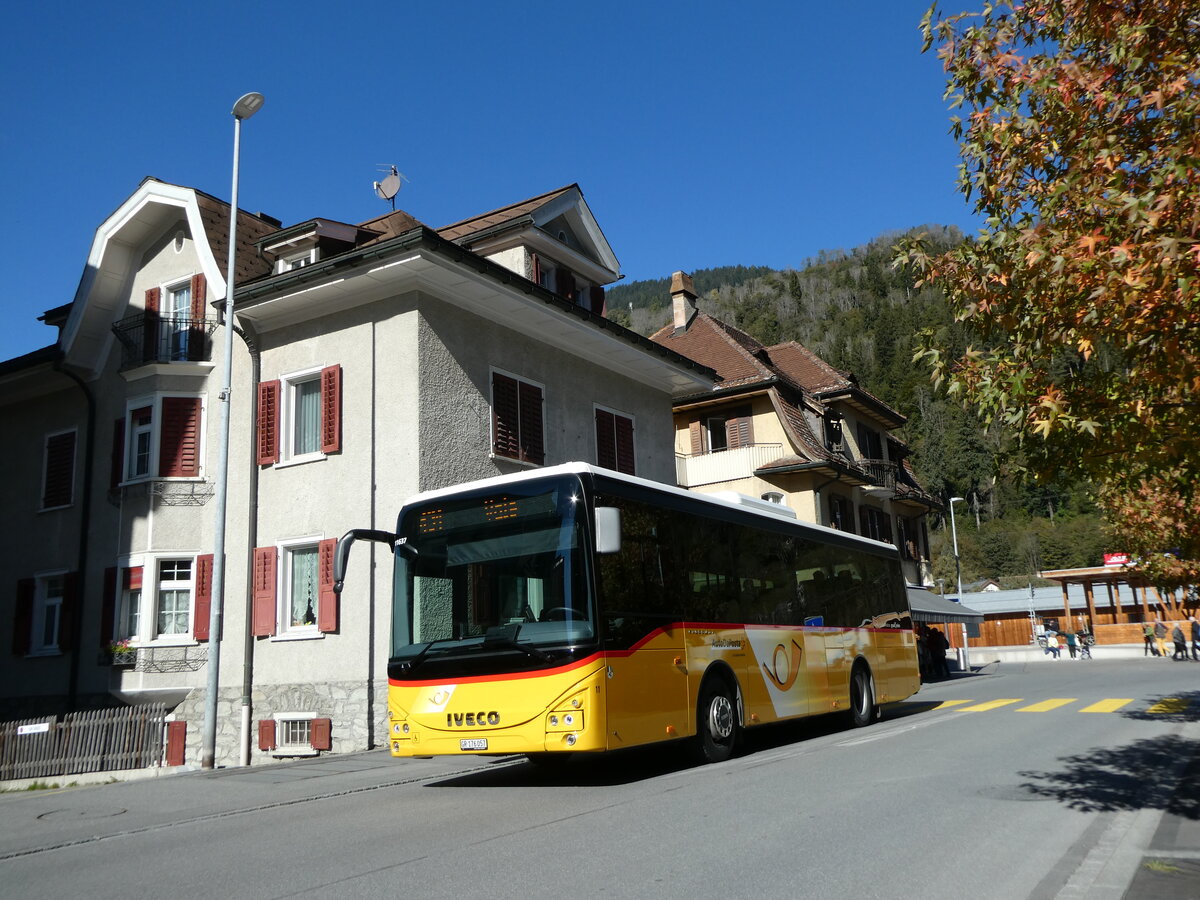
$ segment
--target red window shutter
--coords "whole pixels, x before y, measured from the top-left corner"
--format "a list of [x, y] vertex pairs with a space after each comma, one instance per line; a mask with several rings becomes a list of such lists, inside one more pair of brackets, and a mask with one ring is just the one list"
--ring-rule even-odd
[[332, 749], [331, 734], [331, 719], [327, 718], [315, 718], [311, 721], [310, 734], [311, 745], [313, 749], [318, 750], [327, 751]]
[[519, 382], [519, 410], [521, 459], [541, 465], [545, 459], [543, 437], [543, 413], [542, 392], [540, 388], [524, 382]]
[[62, 652], [75, 649], [79, 626], [81, 598], [81, 580], [79, 572], [69, 572], [63, 576], [63, 593], [58, 630], [58, 647]]
[[689, 424], [689, 431], [691, 451], [691, 455], [701, 455], [704, 451], [704, 434], [701, 422], [694, 421]]
[[276, 723], [274, 719], [264, 719], [259, 721], [258, 726], [258, 746], [260, 750], [269, 751], [276, 749], [277, 745], [276, 740]]
[[334, 539], [322, 540], [318, 545], [318, 607], [317, 620], [318, 630], [323, 633], [336, 632], [338, 628], [338, 598], [333, 589], [334, 583], [334, 560], [337, 541]]
[[201, 399], [196, 397], [165, 397], [162, 402], [162, 421], [160, 435], [160, 456], [159, 475], [165, 477], [197, 477], [199, 473], [199, 454]]
[[556, 292], [563, 297], [573, 300], [575, 299], [575, 279], [573, 273], [566, 269], [559, 267], [556, 271]]
[[623, 416], [615, 416], [616, 468], [620, 472], [631, 475], [635, 475], [634, 429], [633, 420]]
[[191, 280], [191, 322], [188, 339], [188, 359], [193, 360], [202, 360], [207, 358], [206, 347], [207, 334], [204, 325], [207, 307], [206, 288], [206, 278], [202, 273], [194, 274]]
[[321, 369], [321, 431], [322, 453], [333, 453], [341, 451], [342, 414], [342, 372], [340, 364]]
[[268, 381], [258, 384], [257, 461], [259, 465], [270, 465], [279, 461], [279, 437], [278, 433], [280, 384], [279, 380]]
[[143, 362], [155, 361], [158, 355], [160, 308], [161, 292], [160, 288], [153, 288], [146, 291], [145, 298], [145, 308], [143, 320]]
[[196, 574], [194, 608], [195, 612], [193, 631], [194, 638], [198, 641], [206, 641], [210, 639], [210, 625], [212, 594], [212, 586], [214, 554], [204, 554], [198, 556], [196, 560]]
[[616, 433], [613, 413], [597, 408], [595, 414], [596, 424], [597, 464], [605, 468], [612, 469], [617, 469]]
[[107, 567], [104, 572], [102, 588], [101, 613], [99, 625], [98, 641], [100, 648], [106, 648], [114, 638], [116, 632], [115, 623], [117, 592], [117, 567]]
[[186, 739], [187, 725], [186, 721], [180, 720], [167, 723], [166, 766], [180, 766], [184, 764], [186, 755]]
[[752, 420], [751, 415], [748, 411], [726, 420], [726, 429], [727, 449], [733, 449], [753, 445]]
[[542, 271], [540, 257], [536, 254], [531, 254], [531, 280], [535, 283], [541, 285]]
[[110, 463], [110, 490], [117, 488], [124, 478], [125, 427], [125, 418], [115, 419], [112, 443], [112, 453]]
[[517, 380], [498, 373], [493, 373], [492, 386], [493, 453], [498, 456], [520, 459], [519, 426], [520, 419]]
[[29, 653], [31, 642], [31, 634], [34, 602], [36, 589], [36, 581], [31, 578], [17, 580], [16, 599], [13, 624], [12, 651], [14, 655], [23, 656]]
[[601, 316], [605, 315], [605, 309], [606, 293], [603, 287], [598, 285], [593, 285], [589, 290], [590, 310], [594, 313]]
[[254, 552], [252, 605], [253, 609], [252, 631], [255, 636], [268, 636], [276, 634], [276, 581], [277, 549], [273, 546], [255, 548]]
[[49, 437], [46, 442], [45, 459], [44, 488], [42, 502], [43, 509], [65, 506], [73, 502], [73, 479], [75, 464], [76, 433], [72, 431]]

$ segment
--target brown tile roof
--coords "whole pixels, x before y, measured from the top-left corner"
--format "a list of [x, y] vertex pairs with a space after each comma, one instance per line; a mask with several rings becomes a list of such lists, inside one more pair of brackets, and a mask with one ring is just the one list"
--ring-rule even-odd
[[714, 369], [720, 378], [719, 388], [775, 379], [775, 373], [755, 355], [763, 349], [761, 344], [745, 333], [702, 312], [698, 312], [686, 330], [676, 335], [674, 325], [669, 325], [650, 336], [651, 340]]
[[363, 246], [392, 238], [418, 227], [424, 224], [403, 210], [395, 210], [385, 214], [366, 221], [357, 225], [360, 230], [374, 232], [378, 235], [359, 242], [359, 246]]
[[574, 183], [552, 191], [436, 229], [439, 235], [448, 240], [457, 241], [477, 232], [485, 230], [525, 216], [571, 189], [577, 189], [578, 185]]
[[[258, 255], [254, 244], [267, 234], [279, 230], [278, 226], [243, 210], [238, 210], [237, 249], [235, 259], [235, 280], [237, 285], [271, 274], [271, 263]], [[195, 190], [200, 213], [208, 241], [215, 259], [225, 273], [228, 259], [229, 219], [230, 205], [200, 191]]]
[[767, 348], [772, 365], [816, 394], [830, 390], [851, 388], [855, 384], [854, 379], [846, 373], [837, 370], [807, 348], [795, 341], [790, 341]]

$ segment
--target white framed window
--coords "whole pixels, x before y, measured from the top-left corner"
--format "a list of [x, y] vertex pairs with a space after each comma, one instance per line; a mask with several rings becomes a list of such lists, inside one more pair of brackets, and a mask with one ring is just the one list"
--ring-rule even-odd
[[189, 359], [188, 347], [192, 313], [192, 292], [190, 279], [181, 283], [165, 287], [163, 291], [162, 322], [160, 337], [164, 344], [161, 359], [176, 361]]
[[158, 559], [156, 563], [155, 608], [154, 639], [171, 639], [189, 638], [192, 631], [192, 608], [194, 559], [188, 558]]
[[631, 475], [636, 474], [635, 455], [635, 425], [633, 416], [595, 404], [594, 409], [597, 461], [600, 466]]
[[278, 567], [279, 587], [279, 601], [277, 635], [284, 637], [322, 637], [318, 627], [319, 603], [319, 538], [307, 538], [279, 545], [280, 563]]
[[143, 567], [139, 565], [127, 565], [122, 570], [121, 589], [119, 593], [115, 639], [136, 642], [142, 640], [141, 628], [142, 624], [142, 599]]
[[205, 402], [202, 395], [154, 395], [129, 401], [125, 418], [116, 427], [125, 429], [124, 444], [123, 481], [130, 482], [153, 477], [195, 479], [202, 477], [201, 461], [203, 456]]
[[60, 634], [63, 603], [66, 585], [66, 572], [58, 572], [38, 576], [35, 580], [35, 588], [29, 655], [48, 655], [60, 652]]
[[153, 451], [153, 405], [144, 405], [130, 410], [127, 415], [128, 428], [126, 476], [129, 480], [148, 477], [151, 471]]
[[278, 712], [271, 718], [259, 721], [259, 749], [270, 753], [274, 756], [313, 756], [332, 749], [332, 720], [310, 712]]
[[545, 463], [544, 424], [544, 386], [494, 369], [492, 373], [491, 446], [493, 455], [539, 466]]
[[278, 262], [278, 273], [286, 272], [305, 267], [312, 264], [316, 261], [316, 248], [310, 248], [310, 249], [286, 255], [280, 258]]
[[281, 461], [300, 461], [322, 458], [322, 400], [321, 367], [311, 369], [280, 377], [282, 408]]

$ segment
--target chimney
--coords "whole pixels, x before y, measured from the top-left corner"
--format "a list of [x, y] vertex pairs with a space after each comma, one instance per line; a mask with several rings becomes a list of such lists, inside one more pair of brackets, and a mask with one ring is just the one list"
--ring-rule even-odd
[[692, 278], [687, 274], [681, 271], [675, 271], [672, 276], [670, 289], [673, 306], [673, 319], [676, 335], [685, 332], [698, 311], [696, 303], [698, 298], [694, 291]]

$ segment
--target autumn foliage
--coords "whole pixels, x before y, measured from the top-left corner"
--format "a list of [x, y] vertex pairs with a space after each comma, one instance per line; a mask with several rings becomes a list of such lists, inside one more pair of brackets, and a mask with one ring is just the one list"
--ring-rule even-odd
[[[958, 316], [980, 336], [979, 344], [956, 356], [927, 340], [916, 356], [930, 366], [935, 380], [978, 410], [982, 418], [1021, 435], [1021, 455], [1035, 473], [1080, 475], [1096, 482], [1126, 550], [1145, 556], [1181, 547], [1170, 535], [1200, 533], [1196, 488], [1200, 455], [1200, 20], [1194, 0], [1031, 0], [1025, 3], [989, 4], [978, 12], [944, 16], [935, 6], [922, 22], [928, 47], [936, 44], [947, 73], [953, 132], [961, 147], [960, 186], [986, 222], [978, 237], [949, 252], [933, 255], [916, 241], [901, 248], [900, 261], [946, 292]], [[1180, 560], [1178, 578], [1195, 579], [1197, 564]]]

